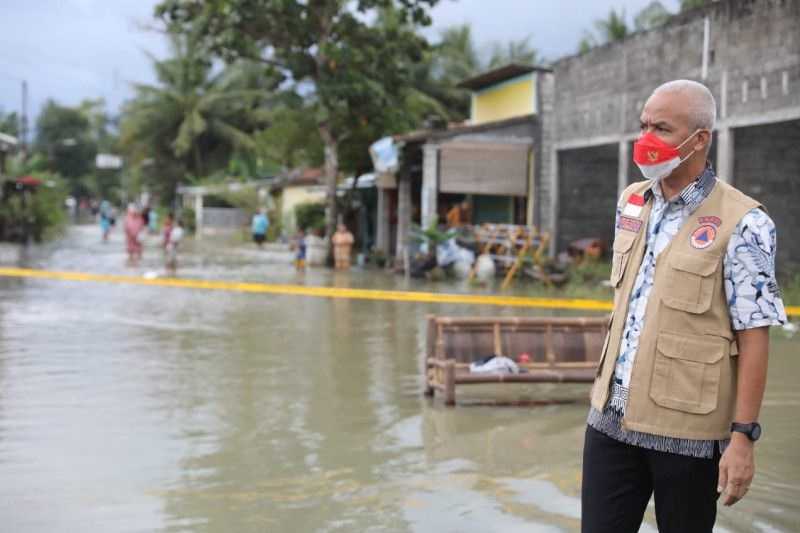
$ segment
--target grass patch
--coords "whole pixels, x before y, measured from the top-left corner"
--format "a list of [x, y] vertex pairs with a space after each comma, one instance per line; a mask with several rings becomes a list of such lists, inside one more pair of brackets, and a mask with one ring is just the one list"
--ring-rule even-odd
[[[608, 261], [588, 260], [578, 265], [571, 267], [569, 281], [560, 287], [547, 287], [540, 284], [530, 285], [526, 292], [532, 296], [537, 296], [559, 298], [579, 298], [608, 300], [613, 298], [613, 289], [602, 284], [610, 278], [611, 265]], [[783, 300], [786, 306], [800, 306], [800, 273], [797, 273], [779, 283]]]
[[527, 291], [528, 295], [544, 297], [609, 300], [613, 298], [613, 289], [603, 284], [609, 279], [611, 270], [611, 262], [589, 258], [569, 268], [569, 280], [564, 285], [557, 287], [548, 287], [539, 283], [531, 286]]

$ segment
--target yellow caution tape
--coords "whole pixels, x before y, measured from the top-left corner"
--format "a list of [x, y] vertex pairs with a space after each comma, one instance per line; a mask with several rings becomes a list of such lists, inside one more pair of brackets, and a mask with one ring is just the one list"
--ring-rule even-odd
[[[597, 311], [610, 311], [614, 305], [609, 301], [582, 299], [537, 298], [491, 295], [459, 294], [327, 287], [192, 279], [168, 278], [160, 278], [150, 279], [134, 276], [85, 273], [16, 268], [0, 268], [0, 277], [34, 278], [67, 281], [98, 282], [225, 291], [307, 296], [329, 298], [390, 301], [484, 305], [510, 307], [584, 310]], [[786, 307], [787, 314], [800, 316], [800, 307]]]

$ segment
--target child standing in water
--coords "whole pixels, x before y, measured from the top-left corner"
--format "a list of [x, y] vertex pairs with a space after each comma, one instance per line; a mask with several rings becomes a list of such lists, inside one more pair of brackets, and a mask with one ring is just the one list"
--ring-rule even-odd
[[294, 241], [293, 246], [295, 253], [295, 266], [298, 271], [302, 271], [305, 269], [306, 251], [306, 245], [304, 229], [299, 229]]
[[112, 221], [112, 211], [111, 204], [107, 200], [103, 200], [100, 205], [99, 212], [99, 218], [103, 242], [107, 242], [113, 224]]
[[184, 235], [183, 222], [178, 220], [171, 229], [169, 233], [169, 238], [166, 244], [165, 250], [166, 258], [166, 269], [168, 274], [174, 276], [177, 271], [177, 261], [178, 249]]

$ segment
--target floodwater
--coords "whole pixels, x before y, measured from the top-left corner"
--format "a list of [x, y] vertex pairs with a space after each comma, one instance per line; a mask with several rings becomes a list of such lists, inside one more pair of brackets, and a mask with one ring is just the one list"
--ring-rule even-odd
[[[580, 457], [587, 410], [587, 385], [459, 389], [460, 406], [452, 409], [422, 397], [419, 359], [424, 342], [425, 314], [513, 314], [512, 310], [394, 302], [355, 301], [62, 281], [0, 279], [0, 530], [11, 532], [180, 532], [524, 532], [578, 531], [579, 523]], [[764, 439], [757, 445], [757, 476], [746, 500], [719, 514], [717, 531], [796, 531], [800, 520], [800, 430], [797, 415], [800, 404], [800, 339], [774, 332], [768, 388], [763, 409]], [[416, 289], [424, 287], [388, 275], [356, 271], [342, 275], [316, 270], [299, 276], [288, 264], [288, 257], [249, 249], [214, 246], [207, 242], [188, 246], [180, 275], [199, 278]], [[160, 253], [148, 246], [143, 267], [125, 268], [119, 233], [110, 244], [101, 245], [95, 227], [78, 227], [58, 242], [33, 251], [26, 264], [39, 268], [137, 274], [160, 269]], [[521, 397], [530, 400], [525, 406], [497, 406], [488, 402], [497, 394], [509, 401]], [[643, 531], [655, 531], [651, 505]]]

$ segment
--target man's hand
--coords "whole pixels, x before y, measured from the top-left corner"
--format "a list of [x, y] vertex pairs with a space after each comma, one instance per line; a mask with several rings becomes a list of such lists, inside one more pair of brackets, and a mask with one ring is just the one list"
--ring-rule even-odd
[[719, 468], [718, 492], [723, 494], [722, 505], [729, 506], [733, 505], [743, 498], [748, 491], [753, 478], [755, 469], [753, 448], [754, 444], [743, 433], [733, 432], [730, 444], [721, 458]]

